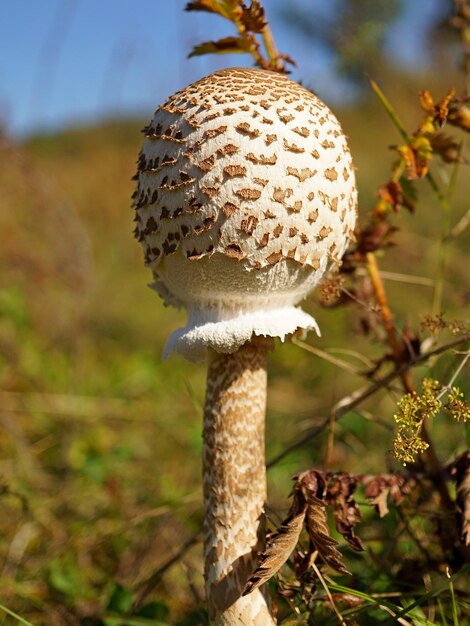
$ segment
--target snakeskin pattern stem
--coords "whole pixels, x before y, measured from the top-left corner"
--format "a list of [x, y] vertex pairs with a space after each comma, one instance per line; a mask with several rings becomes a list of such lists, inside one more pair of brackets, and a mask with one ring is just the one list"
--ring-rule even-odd
[[256, 552], [263, 548], [263, 510], [266, 499], [265, 442], [265, 426], [267, 371], [267, 354], [272, 342], [261, 338], [255, 338], [232, 354], [219, 354], [210, 350], [203, 430], [203, 480], [205, 515], [204, 530], [205, 585], [211, 626], [271, 626], [275, 625], [266, 596], [259, 589], [245, 597], [240, 597], [244, 587], [255, 566]]

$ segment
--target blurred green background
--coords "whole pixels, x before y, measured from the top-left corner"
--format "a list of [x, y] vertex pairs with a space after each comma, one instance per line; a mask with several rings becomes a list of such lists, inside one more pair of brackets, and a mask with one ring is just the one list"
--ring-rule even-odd
[[[201, 413], [206, 369], [174, 357], [163, 363], [159, 359], [168, 334], [184, 322], [184, 313], [166, 308], [146, 285], [150, 278], [143, 266], [141, 250], [132, 237], [131, 178], [142, 139], [139, 130], [153, 114], [150, 106], [144, 118], [119, 109], [118, 118], [49, 130], [10, 127], [6, 116], [0, 147], [0, 603], [38, 625], [162, 623], [201, 624], [202, 588], [200, 545], [196, 539], [174, 566], [165, 568], [199, 529], [202, 521], [200, 475]], [[447, 24], [452, 2], [433, 2], [433, 12], [407, 16], [410, 2], [337, 2], [336, 14], [305, 2], [264, 2], [276, 36], [284, 42], [292, 41], [327, 58], [333, 83], [328, 100], [348, 135], [357, 170], [362, 217], [374, 206], [377, 187], [387, 181], [394, 156], [387, 148], [401, 140], [378, 101], [370, 94], [363, 74], [368, 71], [380, 84], [411, 132], [422, 119], [417, 92], [427, 87], [438, 100], [453, 85], [460, 94], [464, 89], [458, 31]], [[295, 344], [278, 345], [270, 360], [267, 454], [268, 460], [312, 426], [323, 421], [336, 401], [367, 383], [359, 376], [384, 350], [377, 336], [363, 334], [360, 310], [352, 306], [332, 309], [322, 307], [314, 294], [304, 305], [319, 321], [323, 337], [309, 336], [308, 343], [350, 363], [352, 371], [333, 365]], [[380, 259], [382, 271], [405, 275], [399, 280], [384, 276], [397, 326], [419, 331], [420, 315], [430, 312], [443, 218], [436, 201], [423, 181], [416, 215], [400, 214], [395, 243]], [[394, 406], [401, 393], [397, 385], [372, 398], [337, 423], [329, 469], [357, 472], [382, 472], [398, 467], [391, 457]], [[288, 507], [291, 476], [310, 466], [324, 467], [326, 432], [269, 469], [269, 501], [276, 522]], [[386, 541], [396, 530], [397, 514], [381, 522], [369, 511], [361, 531], [368, 550], [358, 557], [347, 552], [348, 564], [364, 584], [381, 589], [379, 570], [387, 566]], [[468, 317], [470, 290], [467, 230], [451, 244], [445, 278], [443, 309], [449, 319]], [[452, 459], [466, 447], [464, 426], [442, 417], [430, 426], [443, 462]], [[468, 211], [469, 191], [467, 166], [461, 166], [451, 206], [451, 226]], [[459, 357], [451, 354], [416, 369], [417, 380], [429, 374], [448, 383]], [[295, 76], [321, 94], [307, 54], [296, 58]], [[419, 46], [410, 46], [415, 63], [403, 62], [396, 46], [415, 33]], [[199, 18], [199, 41], [213, 37], [211, 17]], [[135, 602], [142, 621], [118, 621]], [[445, 188], [452, 168], [435, 169], [435, 177]], [[416, 547], [406, 540], [398, 549], [411, 559]], [[190, 49], [183, 40], [174, 54], [184, 58]], [[251, 64], [249, 58], [230, 58], [228, 64]], [[460, 386], [468, 388], [468, 370], [460, 376]], [[417, 522], [416, 532], [426, 539], [426, 527]], [[12, 617], [0, 617], [0, 623], [17, 623]], [[166, 68], [154, 69], [154, 82]], [[218, 56], [219, 67], [228, 60]]]

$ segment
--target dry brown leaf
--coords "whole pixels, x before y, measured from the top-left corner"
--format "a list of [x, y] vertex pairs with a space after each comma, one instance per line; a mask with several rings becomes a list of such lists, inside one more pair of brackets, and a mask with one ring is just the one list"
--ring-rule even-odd
[[361, 519], [360, 511], [353, 497], [356, 487], [357, 479], [350, 474], [344, 472], [332, 475], [328, 485], [328, 489], [327, 502], [333, 506], [335, 521], [337, 530], [354, 550], [363, 551], [364, 547], [360, 538], [355, 535], [354, 527]]
[[239, 5], [239, 0], [194, 0], [187, 3], [185, 7], [185, 11], [200, 11], [218, 14], [231, 21], [236, 20], [241, 12]]
[[216, 41], [211, 41], [205, 42], [194, 47], [188, 57], [198, 56], [210, 53], [224, 54], [229, 53], [249, 52], [251, 49], [251, 44], [243, 38], [230, 36]]
[[382, 518], [388, 514], [389, 512], [387, 501], [388, 500], [389, 490], [388, 488], [385, 488], [379, 492], [377, 496], [369, 499], [370, 504], [376, 509], [378, 513], [380, 518]]
[[406, 477], [399, 474], [395, 474], [390, 476], [389, 488], [390, 488], [389, 494], [391, 498], [395, 505], [400, 505], [406, 495], [408, 495], [412, 489], [416, 484], [415, 479], [410, 477]]
[[321, 504], [312, 503], [307, 507], [306, 524], [308, 533], [314, 550], [316, 550], [323, 561], [332, 568], [341, 573], [349, 574], [349, 572], [342, 561], [342, 555], [337, 548], [338, 542], [332, 538], [329, 532], [325, 507]]
[[214, 13], [219, 14], [220, 12], [218, 5], [217, 0], [195, 0], [187, 3], [185, 7], [185, 11], [202, 11]]
[[455, 89], [450, 89], [446, 95], [436, 106], [436, 112], [435, 123], [441, 128], [447, 120], [449, 112], [449, 108], [453, 99], [455, 95]]
[[268, 538], [266, 548], [260, 557], [260, 562], [258, 567], [248, 581], [243, 592], [243, 596], [247, 595], [270, 579], [282, 566], [287, 560], [295, 548], [302, 530], [304, 522], [306, 510], [306, 506], [304, 502], [303, 509], [285, 520], [279, 528]]
[[253, 0], [248, 8], [242, 4], [242, 14], [241, 18], [244, 26], [247, 31], [255, 33], [261, 33], [266, 25], [265, 12], [259, 1], [260, 0]]
[[324, 500], [327, 490], [327, 483], [324, 471], [312, 469], [303, 472], [296, 477], [296, 482], [293, 489], [294, 498], [299, 496], [300, 493], [308, 504], [320, 504], [324, 505]]
[[302, 567], [307, 567], [314, 552], [318, 553], [323, 562], [338, 572], [345, 574], [349, 572], [343, 562], [343, 556], [337, 548], [338, 542], [330, 535], [326, 507], [332, 506], [337, 529], [353, 549], [364, 550], [362, 542], [355, 534], [354, 527], [362, 517], [353, 496], [358, 482], [366, 485], [365, 495], [382, 517], [388, 512], [387, 496], [399, 504], [415, 483], [414, 479], [405, 477], [399, 474], [391, 474], [374, 476], [354, 475], [347, 473], [332, 473], [311, 469], [296, 476], [292, 493], [293, 501], [288, 517], [277, 530], [268, 537], [266, 549], [260, 556], [259, 565], [246, 584], [243, 595], [247, 595], [269, 580], [284, 564], [297, 546], [304, 523], [310, 540], [309, 549], [301, 555]]
[[430, 137], [433, 152], [439, 154], [443, 161], [447, 163], [462, 162], [466, 160], [462, 157], [460, 143], [455, 138], [440, 132], [432, 135]]
[[419, 93], [420, 104], [423, 110], [429, 115], [435, 115], [435, 105], [431, 94], [428, 90], [424, 90]]
[[451, 124], [458, 127], [466, 132], [470, 132], [470, 106], [465, 104], [460, 103], [451, 106], [447, 121]]
[[398, 180], [391, 179], [387, 184], [381, 186], [378, 191], [378, 196], [379, 200], [373, 212], [378, 215], [387, 213], [389, 206], [396, 214], [399, 210], [400, 206], [404, 207], [413, 213], [416, 202], [416, 194], [411, 182], [407, 179], [402, 177]]
[[460, 535], [462, 541], [466, 546], [470, 545], [470, 451], [465, 451], [457, 460], [453, 465], [451, 472], [455, 479], [457, 488], [457, 504], [459, 516]]
[[399, 505], [415, 484], [415, 480], [410, 477], [406, 477], [400, 474], [384, 474], [386, 475], [369, 476], [363, 477], [361, 481], [366, 485], [365, 496], [369, 502], [376, 510], [381, 518], [385, 516], [389, 511], [387, 502], [389, 497], [397, 505]]
[[324, 562], [337, 571], [343, 573], [349, 573], [342, 561], [342, 555], [337, 549], [338, 542], [330, 536], [325, 507], [326, 503], [325, 499], [327, 495], [327, 476], [324, 472], [317, 470], [310, 470], [300, 474], [294, 487], [294, 493], [300, 490], [307, 503], [306, 526], [313, 549], [311, 551], [312, 553], [315, 549]]
[[438, 104], [435, 104], [429, 91], [427, 90], [420, 92], [419, 97], [421, 106], [423, 109], [431, 119], [433, 124], [438, 127], [442, 127], [447, 120], [449, 112], [449, 108], [455, 95], [455, 92], [452, 88]]
[[419, 135], [414, 138], [410, 144], [404, 144], [397, 147], [397, 151], [402, 159], [405, 170], [406, 179], [413, 180], [426, 176], [432, 156], [432, 147], [429, 138], [423, 135]]
[[379, 198], [379, 202], [384, 202], [388, 204], [394, 212], [398, 212], [399, 206], [402, 202], [402, 189], [400, 184], [396, 181], [390, 180], [386, 185], [382, 185], [379, 189], [378, 194]]
[[388, 222], [382, 221], [374, 221], [361, 230], [358, 236], [358, 250], [362, 255], [381, 249], [382, 249], [394, 244], [391, 239], [393, 234], [399, 229]]

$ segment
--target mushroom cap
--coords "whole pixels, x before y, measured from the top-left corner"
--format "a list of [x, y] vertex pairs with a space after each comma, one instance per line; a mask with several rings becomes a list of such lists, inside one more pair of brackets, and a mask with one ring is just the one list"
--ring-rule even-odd
[[357, 196], [353, 165], [345, 137], [335, 116], [314, 94], [283, 75], [259, 69], [229, 68], [214, 73], [176, 93], [157, 109], [151, 123], [144, 129], [145, 139], [138, 161], [137, 186], [134, 196], [137, 223], [135, 234], [143, 246], [146, 264], [154, 273], [153, 287], [167, 304], [188, 309], [188, 324], [170, 337], [165, 353], [179, 352], [191, 360], [203, 359], [207, 346], [221, 352], [234, 352], [254, 334], [283, 338], [299, 329], [318, 329], [314, 319], [295, 306], [315, 287], [333, 263], [338, 264], [353, 233], [357, 210]]

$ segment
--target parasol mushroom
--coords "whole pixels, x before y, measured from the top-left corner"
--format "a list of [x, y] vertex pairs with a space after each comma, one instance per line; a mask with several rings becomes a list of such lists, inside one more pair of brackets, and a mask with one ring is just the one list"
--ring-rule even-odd
[[266, 595], [258, 589], [247, 597], [240, 596], [255, 565], [257, 551], [262, 549], [262, 524], [266, 490], [264, 438], [268, 352], [275, 336], [283, 340], [297, 331], [319, 330], [314, 319], [296, 306], [315, 287], [332, 264], [338, 264], [354, 231], [357, 200], [354, 172], [346, 139], [335, 116], [314, 94], [283, 75], [259, 69], [231, 68], [213, 73], [173, 95], [158, 108], [151, 123], [144, 129], [145, 139], [138, 161], [137, 186], [134, 196], [137, 226], [134, 234], [143, 246], [146, 265], [153, 271], [153, 287], [167, 304], [187, 309], [187, 325], [170, 336], [163, 355], [178, 353], [193, 362], [209, 358], [203, 429], [204, 545], [206, 593], [211, 624], [261, 626], [275, 623]]

